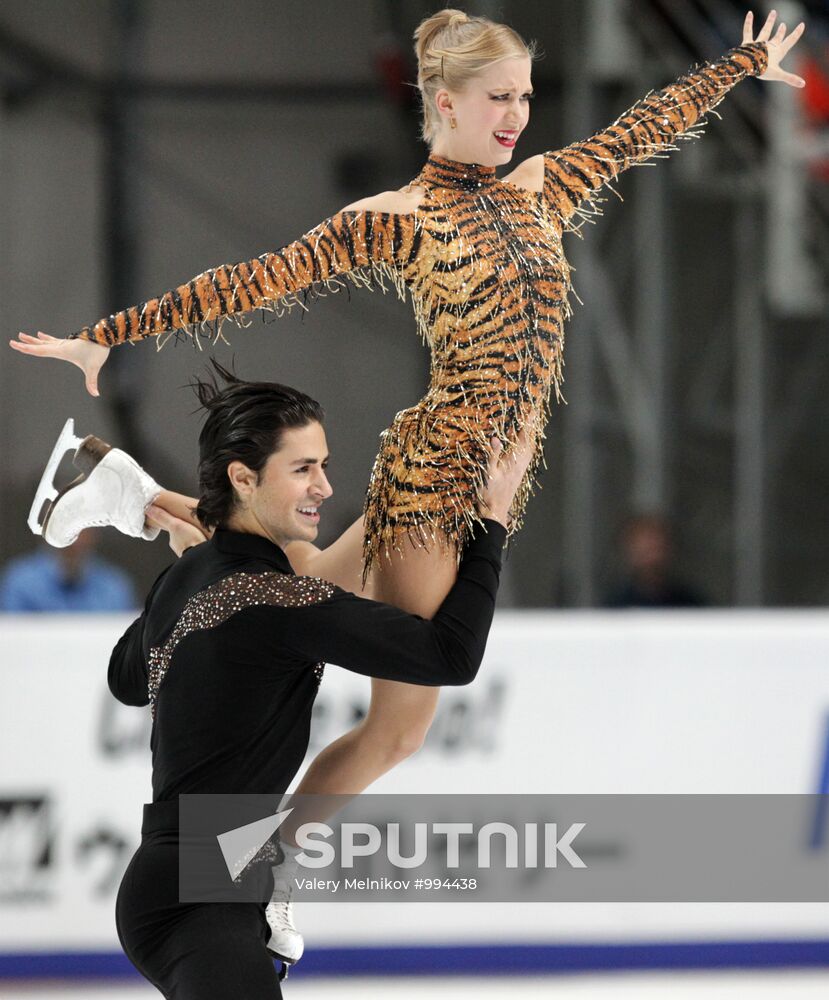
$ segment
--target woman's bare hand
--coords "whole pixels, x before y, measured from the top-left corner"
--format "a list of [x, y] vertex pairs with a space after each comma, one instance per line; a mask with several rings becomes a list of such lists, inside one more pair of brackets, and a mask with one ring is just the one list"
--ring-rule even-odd
[[150, 505], [145, 512], [146, 520], [151, 524], [169, 533], [169, 546], [179, 558], [186, 549], [202, 543], [207, 540], [205, 534], [191, 522], [180, 519], [162, 508], [155, 505]]
[[805, 87], [805, 80], [797, 75], [784, 71], [780, 66], [781, 61], [798, 41], [806, 28], [802, 21], [788, 35], [784, 23], [780, 24], [772, 37], [772, 33], [777, 15], [776, 11], [772, 9], [756, 38], [753, 37], [754, 20], [752, 11], [747, 14], [744, 23], [742, 44], [757, 42], [766, 42], [768, 54], [768, 65], [766, 71], [759, 77], [763, 81], [779, 81], [798, 88]]
[[489, 465], [487, 485], [481, 492], [479, 506], [481, 516], [493, 519], [508, 527], [509, 514], [515, 495], [521, 484], [532, 459], [535, 448], [535, 437], [526, 428], [521, 431], [514, 446], [505, 454], [501, 441], [493, 436], [491, 440], [492, 454]]
[[10, 340], [10, 346], [18, 352], [36, 357], [54, 358], [67, 361], [83, 370], [87, 392], [94, 396], [99, 396], [98, 383], [98, 373], [106, 361], [109, 354], [108, 348], [91, 341], [78, 339], [70, 340], [53, 337], [41, 332], [34, 336], [21, 332], [18, 340]]

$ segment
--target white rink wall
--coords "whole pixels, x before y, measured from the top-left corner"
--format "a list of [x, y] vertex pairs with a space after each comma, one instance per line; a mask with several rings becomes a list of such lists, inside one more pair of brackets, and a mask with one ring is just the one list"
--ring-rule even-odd
[[[372, 788], [376, 792], [505, 793], [824, 793], [829, 747], [829, 615], [818, 612], [722, 612], [668, 613], [503, 613], [496, 617], [484, 665], [472, 687], [445, 691], [427, 748]], [[112, 909], [120, 875], [139, 840], [141, 804], [149, 799], [149, 711], [118, 706], [106, 689], [106, 666], [110, 649], [130, 619], [119, 616], [65, 617], [0, 617], [3, 695], [0, 701], [0, 957], [36, 953], [118, 953]], [[446, 946], [684, 944], [726, 942], [826, 942], [829, 938], [829, 904], [530, 904], [302, 904], [299, 918], [313, 948]], [[342, 732], [366, 707], [369, 681], [328, 666], [318, 700], [313, 740], [318, 747]]]

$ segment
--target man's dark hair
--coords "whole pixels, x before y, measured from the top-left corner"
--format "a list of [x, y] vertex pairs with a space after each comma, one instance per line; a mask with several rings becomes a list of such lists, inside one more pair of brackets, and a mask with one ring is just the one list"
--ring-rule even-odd
[[244, 381], [211, 358], [212, 370], [205, 379], [198, 378], [191, 385], [207, 415], [199, 437], [199, 501], [195, 512], [200, 522], [207, 527], [223, 526], [238, 501], [227, 473], [228, 464], [238, 460], [255, 472], [260, 473], [270, 456], [279, 449], [284, 431], [305, 426], [312, 422], [323, 423], [324, 413], [320, 404], [300, 391], [277, 383]]

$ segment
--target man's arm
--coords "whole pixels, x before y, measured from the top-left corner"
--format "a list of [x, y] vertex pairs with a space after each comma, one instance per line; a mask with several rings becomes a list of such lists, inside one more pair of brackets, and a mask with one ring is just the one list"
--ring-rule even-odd
[[116, 645], [111, 655], [108, 671], [108, 685], [111, 692], [118, 700], [127, 705], [142, 706], [149, 704], [147, 671], [142, 649], [144, 614], [132, 623]]
[[273, 638], [283, 656], [286, 650], [303, 660], [328, 662], [367, 676], [430, 686], [464, 685], [473, 681], [482, 661], [495, 606], [506, 528], [496, 521], [487, 520], [477, 527], [460, 566], [457, 581], [432, 620], [426, 620], [393, 607], [335, 589], [333, 595], [309, 606], [292, 608], [259, 606], [248, 610], [252, 627]]
[[[535, 451], [530, 432], [525, 428], [505, 450], [500, 440], [493, 438], [487, 481], [479, 496], [479, 507], [484, 520], [477, 528], [461, 563], [457, 581], [431, 622], [391, 606], [364, 600], [319, 579], [296, 577], [277, 572], [257, 573], [238, 572], [194, 596], [189, 614], [182, 617], [165, 644], [164, 656], [171, 656], [178, 642], [196, 628], [215, 626], [237, 614], [245, 614], [244, 631], [265, 654], [270, 649], [275, 660], [283, 660], [286, 653], [303, 662], [326, 660], [366, 675], [426, 685], [469, 684], [480, 666], [493, 613], [510, 506]], [[203, 616], [199, 612], [209, 606], [211, 614]]]
[[456, 582], [430, 622], [396, 608], [334, 589], [303, 607], [280, 608], [278, 614], [283, 615], [277, 628], [263, 621], [264, 635], [273, 635], [300, 659], [330, 662], [368, 676], [432, 686], [468, 684], [475, 678], [483, 656], [494, 610], [510, 507], [534, 453], [534, 441], [528, 429], [523, 429], [506, 451], [498, 438], [491, 439], [492, 453], [486, 481], [478, 499], [483, 522], [477, 525], [463, 555]]
[[146, 617], [156, 591], [167, 571], [166, 568], [155, 582], [148, 596], [142, 615], [132, 623], [113, 649], [108, 668], [108, 685], [111, 692], [122, 703], [134, 706], [144, 706], [149, 704], [148, 671], [143, 645], [144, 627]]

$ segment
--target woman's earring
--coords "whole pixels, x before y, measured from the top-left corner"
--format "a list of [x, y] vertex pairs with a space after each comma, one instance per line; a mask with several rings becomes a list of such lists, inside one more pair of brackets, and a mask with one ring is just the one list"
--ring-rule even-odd
[[454, 116], [450, 116], [450, 126], [453, 130], [457, 128], [457, 124], [456, 120]]

